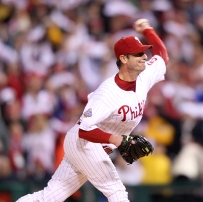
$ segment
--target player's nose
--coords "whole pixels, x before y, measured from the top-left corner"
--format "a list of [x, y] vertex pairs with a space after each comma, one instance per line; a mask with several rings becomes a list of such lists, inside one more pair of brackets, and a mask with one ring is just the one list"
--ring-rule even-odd
[[147, 60], [148, 57], [145, 52], [142, 56], [143, 59], [146, 60]]

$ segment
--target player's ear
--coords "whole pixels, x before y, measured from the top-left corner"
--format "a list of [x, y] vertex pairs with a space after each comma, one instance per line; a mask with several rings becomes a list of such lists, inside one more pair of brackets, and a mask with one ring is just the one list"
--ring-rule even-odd
[[121, 62], [125, 64], [125, 62], [126, 64], [128, 59], [127, 55], [120, 55], [119, 58], [121, 61]]

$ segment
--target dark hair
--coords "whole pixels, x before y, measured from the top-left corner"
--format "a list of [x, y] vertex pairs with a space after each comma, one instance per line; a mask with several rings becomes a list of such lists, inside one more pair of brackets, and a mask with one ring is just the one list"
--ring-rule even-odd
[[202, 145], [203, 147], [203, 120], [201, 119], [197, 121], [194, 126], [192, 130], [192, 136], [195, 142], [196, 142]]
[[116, 64], [118, 68], [119, 70], [122, 64], [121, 60], [119, 58], [116, 60]]
[[[116, 64], [118, 68], [119, 70], [122, 65], [122, 63], [120, 59], [119, 58], [116, 60]], [[124, 56], [128, 57], [126, 58], [129, 58], [129, 54], [128, 54]]]

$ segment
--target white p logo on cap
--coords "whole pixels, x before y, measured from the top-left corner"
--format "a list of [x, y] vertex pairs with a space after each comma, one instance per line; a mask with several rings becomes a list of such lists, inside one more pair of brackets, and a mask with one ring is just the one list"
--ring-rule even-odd
[[135, 39], [136, 40], [141, 44], [140, 40], [136, 37], [134, 37]]

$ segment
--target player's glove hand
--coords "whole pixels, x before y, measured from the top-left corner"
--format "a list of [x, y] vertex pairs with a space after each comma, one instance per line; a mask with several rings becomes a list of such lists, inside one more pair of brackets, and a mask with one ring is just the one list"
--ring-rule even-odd
[[[118, 146], [118, 150], [123, 158], [127, 163], [131, 164], [135, 161], [142, 157], [147, 156], [151, 153], [152, 153], [154, 149], [150, 142], [144, 137], [140, 136], [127, 136], [123, 135], [123, 139], [119, 147]], [[136, 141], [135, 142], [135, 144], [132, 143], [132, 140]]]

